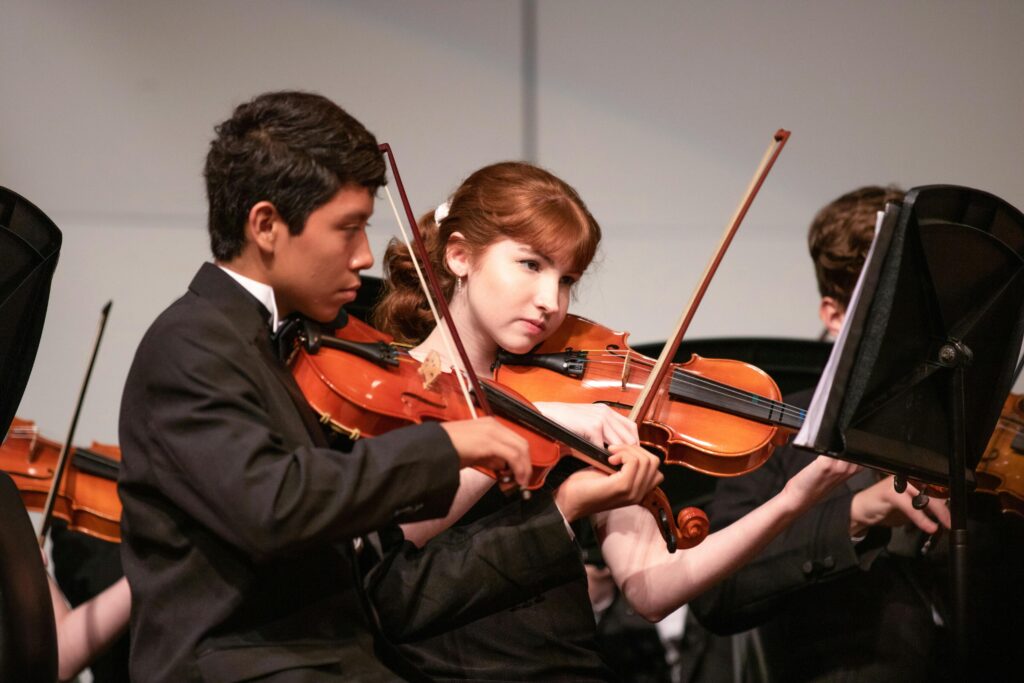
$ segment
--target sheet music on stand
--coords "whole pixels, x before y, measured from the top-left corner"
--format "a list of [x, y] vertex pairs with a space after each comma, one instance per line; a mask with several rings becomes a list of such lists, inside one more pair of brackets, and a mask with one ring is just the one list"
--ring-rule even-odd
[[875, 234], [853, 292], [847, 310], [853, 313], [843, 326], [808, 407], [803, 425], [794, 439], [795, 446], [820, 453], [835, 454], [843, 450], [842, 443], [836, 443], [834, 434], [822, 432], [823, 422], [828, 415], [830, 423], [834, 423], [846, 392], [847, 381], [853, 364], [846, 363], [841, 366], [840, 359], [851, 357], [843, 351], [848, 347], [856, 348], [861, 340], [868, 308], [859, 305], [860, 299], [865, 296], [870, 299], [874, 294], [883, 259], [877, 254], [884, 254], [890, 242], [899, 213], [898, 206], [889, 205], [886, 211], [878, 213]]
[[1024, 332], [1024, 215], [1001, 199], [977, 190], [953, 186], [930, 186], [912, 189], [901, 204], [889, 205], [877, 224], [876, 235], [847, 310], [847, 318], [795, 445], [935, 485], [948, 486], [954, 444], [962, 441], [953, 435], [952, 370], [958, 366], [964, 369], [962, 433], [965, 481], [973, 485], [973, 471], [991, 435], [1013, 381], [1013, 372]]

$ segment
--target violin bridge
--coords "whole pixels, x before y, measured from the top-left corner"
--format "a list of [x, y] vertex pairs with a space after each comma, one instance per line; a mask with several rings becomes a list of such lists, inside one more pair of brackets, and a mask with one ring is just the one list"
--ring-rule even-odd
[[628, 385], [628, 381], [631, 365], [631, 356], [626, 353], [622, 367], [622, 371], [620, 379], [621, 385], [621, 391], [626, 392]]
[[422, 363], [418, 371], [423, 381], [423, 389], [430, 389], [433, 383], [442, 371], [441, 360], [439, 354], [435, 351], [431, 351]]

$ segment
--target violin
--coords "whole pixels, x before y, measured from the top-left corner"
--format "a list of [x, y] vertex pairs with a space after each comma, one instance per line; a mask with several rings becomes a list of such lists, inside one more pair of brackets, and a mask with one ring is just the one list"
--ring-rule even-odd
[[[69, 528], [105, 541], [120, 542], [120, 522], [122, 507], [116, 488], [121, 455], [118, 446], [94, 443], [88, 448], [74, 448], [55, 499], [53, 515], [67, 522]], [[15, 417], [8, 433], [0, 448], [0, 469], [11, 476], [27, 509], [38, 511], [44, 510], [62, 445], [40, 436], [34, 422]]]
[[1024, 395], [1010, 394], [1006, 400], [995, 430], [976, 468], [976, 491], [997, 497], [1003, 513], [1024, 517]]
[[[657, 388], [652, 408], [639, 427], [640, 443], [660, 454], [666, 463], [679, 464], [712, 476], [737, 476], [756, 469], [802, 425], [806, 411], [783, 403], [777, 384], [766, 373], [751, 365], [735, 360], [705, 359], [695, 354], [685, 363], [673, 363], [661, 387]], [[626, 342], [629, 333], [617, 332], [581, 317], [568, 315], [559, 329], [530, 354], [499, 353], [494, 380], [532, 400], [603, 403], [625, 414], [631, 411], [650, 374], [654, 360], [629, 348]]]
[[[310, 405], [332, 429], [353, 439], [377, 435], [402, 426], [424, 422], [469, 419], [471, 415], [468, 405], [462, 399], [453, 374], [440, 371], [440, 364], [420, 363], [405, 350], [393, 344], [391, 337], [354, 318], [349, 318], [347, 324], [332, 335], [323, 335], [316, 324], [304, 320], [289, 361], [292, 373]], [[528, 441], [533, 471], [527, 490], [542, 487], [548, 474], [561, 458], [571, 455], [606, 473], [614, 472], [616, 468], [608, 462], [609, 452], [544, 416], [524, 398], [495, 382], [481, 380], [481, 387], [495, 411], [495, 419]], [[708, 521], [703, 512], [695, 508], [684, 509], [675, 520], [671, 516], [671, 506], [664, 493], [656, 489], [644, 504], [658, 522], [670, 550], [693, 547], [708, 534]]]

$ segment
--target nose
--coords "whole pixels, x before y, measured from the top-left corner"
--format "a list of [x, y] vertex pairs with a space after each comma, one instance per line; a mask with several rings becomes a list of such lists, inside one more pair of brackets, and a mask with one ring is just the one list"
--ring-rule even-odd
[[537, 288], [535, 293], [534, 302], [538, 309], [549, 315], [558, 312], [560, 304], [560, 285], [558, 277], [543, 277], [539, 279]]
[[350, 266], [352, 270], [359, 271], [367, 269], [373, 266], [374, 262], [374, 258], [369, 245], [369, 241], [365, 231], [359, 231], [357, 239], [358, 241], [354, 248], [350, 262]]

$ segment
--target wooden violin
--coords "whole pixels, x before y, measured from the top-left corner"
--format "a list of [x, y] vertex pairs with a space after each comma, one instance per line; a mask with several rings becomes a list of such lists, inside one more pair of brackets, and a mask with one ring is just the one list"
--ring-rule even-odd
[[[402, 426], [425, 422], [470, 419], [469, 407], [462, 401], [454, 376], [416, 360], [404, 349], [392, 344], [389, 336], [354, 318], [349, 318], [347, 324], [332, 335], [324, 335], [316, 324], [304, 320], [289, 362], [293, 375], [313, 409], [336, 431], [352, 438], [377, 435]], [[533, 473], [527, 488], [536, 489], [543, 485], [547, 475], [562, 457], [571, 455], [606, 473], [613, 473], [617, 468], [608, 462], [610, 453], [541, 414], [524, 398], [494, 382], [481, 379], [481, 387], [501, 423], [521, 436], [529, 443]], [[662, 491], [656, 490], [644, 503], [656, 519], [670, 549], [693, 547], [708, 534], [708, 523], [703, 511], [690, 507], [673, 519], [671, 505]]]
[[[118, 447], [94, 442], [89, 448], [73, 448], [55, 499], [53, 515], [67, 522], [70, 529], [110, 542], [120, 542], [120, 522], [122, 507], [117, 492], [117, 480], [120, 463], [120, 451]], [[57, 467], [57, 461], [62, 448], [61, 444], [40, 436], [34, 422], [15, 417], [6, 438], [0, 446], [0, 469], [9, 474], [14, 482], [27, 509], [43, 512]]]
[[981, 493], [996, 496], [1003, 513], [1024, 517], [1024, 395], [1010, 393], [1005, 402], [1002, 412], [988, 444], [976, 467], [976, 490]]
[[[661, 454], [666, 463], [682, 465], [713, 476], [735, 476], [757, 469], [803, 422], [805, 411], [781, 402], [779, 389], [773, 380], [760, 369], [740, 361], [707, 359], [695, 355], [685, 363], [674, 363], [661, 388], [656, 388], [652, 409], [639, 427], [641, 443]], [[624, 414], [630, 413], [655, 361], [627, 347], [628, 334], [611, 330], [584, 318], [569, 315], [557, 331], [530, 354], [499, 353], [494, 379], [533, 401], [604, 403]]]
[[[775, 134], [724, 232], [719, 243], [657, 362], [628, 348], [625, 333], [611, 331], [583, 318], [568, 316], [559, 329], [530, 354], [523, 356], [499, 355], [496, 379], [535, 400], [603, 402], [623, 412], [637, 425], [641, 443], [661, 453], [666, 462], [683, 464], [701, 472], [732, 477], [755, 469], [787, 438], [782, 429], [798, 429], [805, 413], [780, 402], [781, 395], [773, 380], [755, 367], [734, 361], [714, 361], [695, 356], [684, 365], [671, 362], [730, 243], [791, 133], [781, 128]], [[551, 372], [536, 367], [554, 369], [568, 380], [556, 382]], [[530, 373], [542, 372], [541, 382], [525, 379]]]

